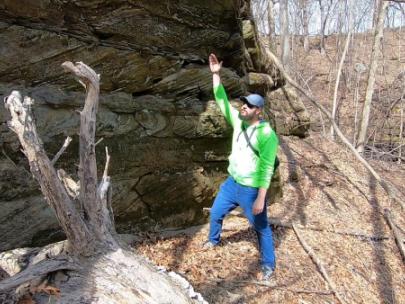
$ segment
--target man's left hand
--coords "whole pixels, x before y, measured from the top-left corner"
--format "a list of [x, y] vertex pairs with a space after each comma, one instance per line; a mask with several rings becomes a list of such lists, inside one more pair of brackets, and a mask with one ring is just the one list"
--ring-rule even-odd
[[257, 198], [254, 203], [252, 208], [252, 212], [254, 215], [258, 215], [259, 214], [263, 211], [265, 203], [265, 201], [261, 199]]

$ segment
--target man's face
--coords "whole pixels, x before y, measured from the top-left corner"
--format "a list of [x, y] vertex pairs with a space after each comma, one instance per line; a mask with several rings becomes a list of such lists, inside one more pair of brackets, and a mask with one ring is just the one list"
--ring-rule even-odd
[[239, 114], [239, 118], [244, 121], [251, 121], [259, 118], [259, 115], [261, 111], [261, 109], [248, 103], [245, 100], [240, 108]]

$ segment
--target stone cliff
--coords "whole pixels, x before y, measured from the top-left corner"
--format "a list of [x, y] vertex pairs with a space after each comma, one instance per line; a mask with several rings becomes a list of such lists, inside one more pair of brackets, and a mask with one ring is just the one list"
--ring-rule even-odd
[[[104, 146], [108, 146], [112, 157], [111, 173], [113, 184], [114, 211], [119, 232], [130, 232], [137, 229], [155, 227], [180, 227], [205, 221], [201, 208], [211, 204], [218, 184], [225, 176], [230, 142], [230, 131], [212, 99], [211, 76], [206, 61], [209, 53], [214, 52], [224, 63], [223, 80], [229, 96], [235, 99], [248, 91], [264, 91], [269, 101], [269, 116], [279, 134], [303, 136], [308, 127], [309, 121], [304, 107], [296, 95], [284, 85], [281, 76], [258, 67], [256, 38], [249, 17], [249, 1], [187, 1], [142, 1], [28, 0], [21, 1], [1, 0], [0, 5], [0, 96], [6, 96], [15, 88], [35, 99], [34, 111], [38, 128], [47, 151], [51, 157], [59, 150], [66, 136], [73, 136], [73, 141], [56, 165], [75, 176], [78, 162], [78, 142], [79, 112], [84, 101], [84, 95], [74, 81], [65, 75], [60, 66], [63, 61], [82, 61], [101, 74], [101, 104], [98, 114], [96, 137], [100, 140], [96, 149], [101, 172], [104, 161]], [[0, 239], [0, 251], [20, 246], [36, 246], [63, 237], [51, 209], [47, 206], [30, 172], [16, 136], [6, 126], [7, 114], [2, 106], [0, 112]]]

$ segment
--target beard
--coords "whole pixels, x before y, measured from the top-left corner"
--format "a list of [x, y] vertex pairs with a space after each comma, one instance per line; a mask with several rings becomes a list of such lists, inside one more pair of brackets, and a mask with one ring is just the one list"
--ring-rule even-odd
[[246, 112], [242, 114], [242, 111], [239, 111], [239, 119], [241, 119], [243, 121], [249, 121], [253, 120], [256, 116], [255, 113], [246, 113]]

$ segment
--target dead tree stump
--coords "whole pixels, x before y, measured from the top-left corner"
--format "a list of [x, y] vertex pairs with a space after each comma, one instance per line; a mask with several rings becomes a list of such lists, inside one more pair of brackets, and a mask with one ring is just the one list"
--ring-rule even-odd
[[84, 108], [80, 113], [79, 181], [75, 182], [63, 169], [56, 170], [54, 166], [56, 161], [48, 158], [37, 132], [31, 109], [34, 102], [30, 97], [22, 97], [18, 91], [14, 91], [5, 99], [5, 105], [12, 115], [8, 125], [17, 135], [30, 165], [30, 170], [38, 182], [49, 205], [55, 212], [57, 218], [67, 237], [67, 242], [49, 247], [38, 256], [31, 257], [25, 269], [0, 282], [0, 294], [9, 294], [10, 298], [17, 299], [44, 289], [44, 286], [51, 286], [59, 292], [53, 294], [49, 291], [49, 297], [43, 299], [44, 303], [49, 301], [51, 296], [55, 296], [58, 303], [191, 303], [192, 301], [181, 288], [174, 283], [166, 274], [158, 273], [157, 269], [144, 259], [126, 248], [120, 243], [115, 230], [111, 206], [110, 178], [108, 172], [110, 157], [106, 148], [106, 162], [103, 175], [99, 181], [97, 173], [95, 146], [96, 116], [99, 98], [99, 76], [88, 66], [80, 62], [76, 63], [64, 62], [62, 67], [76, 76], [87, 92]]

